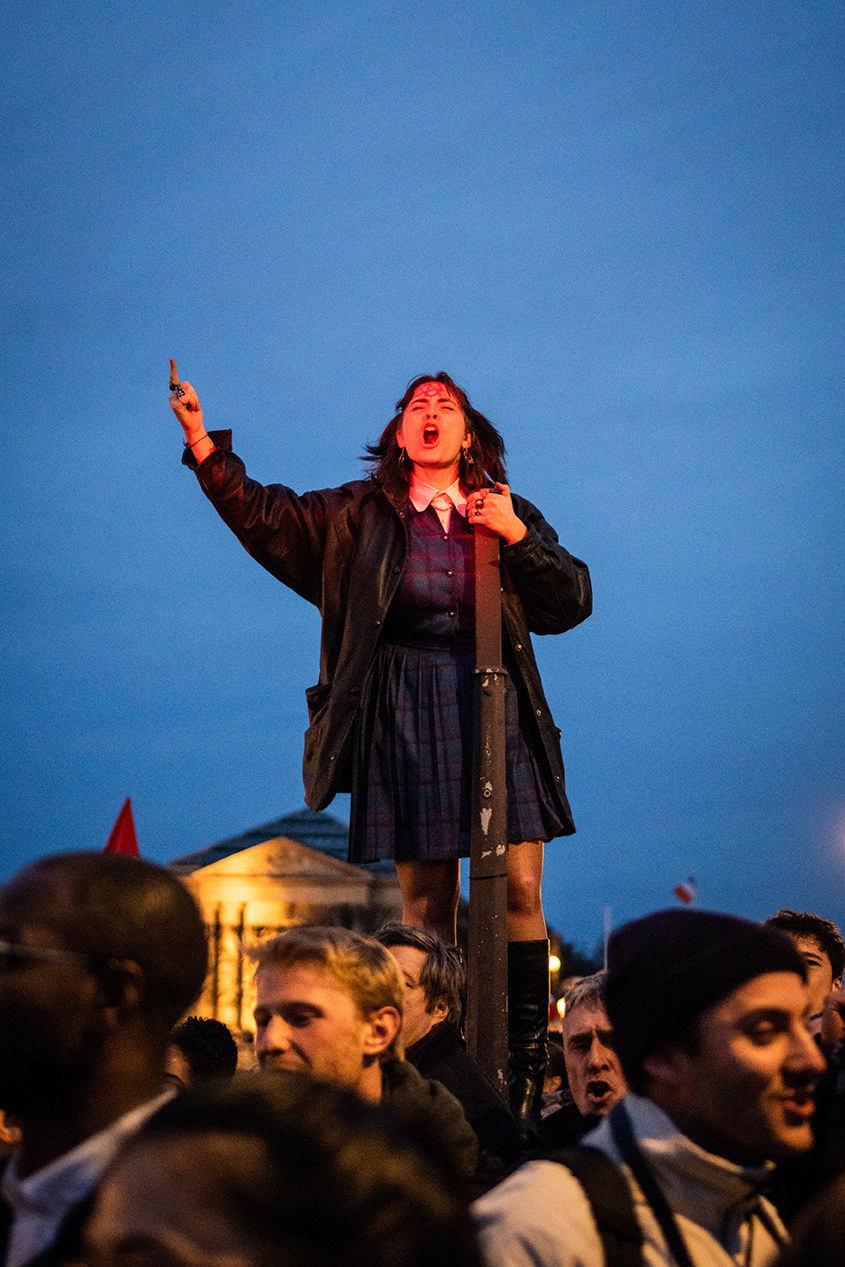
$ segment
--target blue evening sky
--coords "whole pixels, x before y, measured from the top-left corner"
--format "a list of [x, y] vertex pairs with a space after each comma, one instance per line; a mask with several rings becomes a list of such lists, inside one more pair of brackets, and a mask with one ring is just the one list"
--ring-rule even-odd
[[447, 368], [506, 436], [512, 485], [536, 503], [594, 575], [595, 616], [569, 635], [537, 641], [543, 677], [562, 734], [577, 835], [547, 848], [547, 915], [566, 938], [594, 948], [607, 904], [615, 923], [672, 902], [673, 885], [694, 875], [702, 904], [758, 917], [789, 904], [845, 920], [845, 780], [842, 348], [843, 147], [843, 8], [829, 0], [272, 0], [133, 0], [133, 4], [13, 0], [2, 19], [4, 416], [2, 875], [44, 851], [103, 845], [124, 798], [131, 794], [142, 854], [162, 862], [300, 807], [304, 689], [317, 679], [318, 615], [247, 558], [180, 465], [181, 433], [167, 406], [168, 355], [199, 390], [209, 426], [229, 426], [252, 475], [305, 490], [359, 477], [362, 446], [377, 437], [410, 377]]

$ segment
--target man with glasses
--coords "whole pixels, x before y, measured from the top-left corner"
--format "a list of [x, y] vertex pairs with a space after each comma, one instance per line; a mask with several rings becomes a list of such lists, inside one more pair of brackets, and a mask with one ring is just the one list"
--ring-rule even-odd
[[47, 857], [23, 869], [0, 889], [0, 1106], [21, 1129], [21, 1142], [5, 1166], [0, 1184], [0, 1249], [7, 1267], [58, 1264], [73, 1254], [77, 1231], [101, 1176], [124, 1139], [139, 1127], [161, 1101], [165, 1053], [173, 1025], [198, 997], [206, 970], [206, 940], [200, 913], [184, 886], [167, 871], [132, 857], [98, 853], [69, 853]]

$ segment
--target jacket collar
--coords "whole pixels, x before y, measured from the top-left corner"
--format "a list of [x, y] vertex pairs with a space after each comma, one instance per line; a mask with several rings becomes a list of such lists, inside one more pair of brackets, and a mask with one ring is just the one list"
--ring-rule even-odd
[[455, 1046], [456, 1042], [463, 1046], [460, 1042], [458, 1027], [455, 1022], [447, 1020], [435, 1025], [421, 1038], [406, 1049], [406, 1059], [419, 1068], [423, 1066], [430, 1060], [436, 1060], [451, 1053]]
[[381, 488], [385, 496], [396, 511], [407, 511], [409, 503], [409, 486], [404, 480], [398, 480], [391, 483], [376, 481], [377, 486]]
[[[629, 1092], [624, 1101], [638, 1146], [674, 1212], [705, 1228], [720, 1241], [724, 1239], [726, 1228], [745, 1218], [752, 1209], [759, 1205], [761, 1189], [769, 1179], [774, 1168], [772, 1163], [744, 1167], [708, 1152], [683, 1135], [668, 1116], [651, 1101]], [[598, 1128], [588, 1136], [586, 1142], [595, 1144], [613, 1156], [618, 1157], [608, 1121], [604, 1120]]]

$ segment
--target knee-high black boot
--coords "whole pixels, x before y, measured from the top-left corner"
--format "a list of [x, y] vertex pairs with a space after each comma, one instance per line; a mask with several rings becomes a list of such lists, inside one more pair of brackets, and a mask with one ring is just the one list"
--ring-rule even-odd
[[549, 941], [544, 939], [508, 943], [508, 1034], [509, 1056], [509, 1103], [522, 1135], [537, 1129], [540, 1123], [544, 1075], [547, 1063], [548, 1008], [549, 994]]

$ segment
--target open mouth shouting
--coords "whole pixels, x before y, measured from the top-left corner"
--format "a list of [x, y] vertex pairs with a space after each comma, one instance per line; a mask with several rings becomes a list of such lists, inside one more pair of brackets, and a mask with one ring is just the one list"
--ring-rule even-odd
[[406, 449], [407, 457], [411, 462], [429, 470], [433, 468], [456, 469], [460, 454], [467, 435], [466, 420], [458, 400], [439, 382], [427, 382], [420, 386], [403, 412], [402, 422], [396, 433], [397, 444]]
[[614, 1094], [614, 1090], [608, 1082], [602, 1079], [590, 1079], [586, 1084], [586, 1095], [592, 1112], [599, 1113], [605, 1108]]

